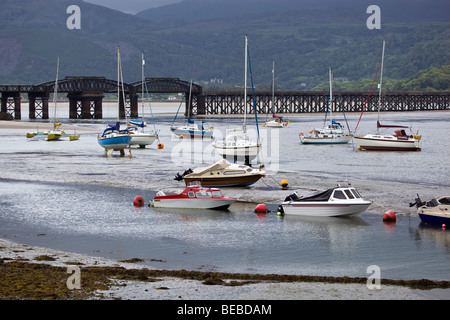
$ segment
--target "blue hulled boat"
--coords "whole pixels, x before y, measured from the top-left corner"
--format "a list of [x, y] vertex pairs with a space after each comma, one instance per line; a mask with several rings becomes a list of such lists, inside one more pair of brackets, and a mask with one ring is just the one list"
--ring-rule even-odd
[[437, 198], [432, 199], [431, 201], [425, 202], [422, 201], [419, 196], [415, 199], [415, 203], [411, 203], [409, 207], [416, 206], [418, 208], [417, 212], [422, 222], [432, 224], [450, 224], [450, 196], [445, 196]]
[[124, 149], [129, 147], [132, 138], [128, 131], [129, 130], [120, 130], [120, 124], [118, 121], [115, 125], [109, 124], [107, 128], [104, 130], [102, 135], [97, 137], [99, 145], [105, 149], [105, 154], [109, 154], [115, 151], [119, 151], [124, 155]]

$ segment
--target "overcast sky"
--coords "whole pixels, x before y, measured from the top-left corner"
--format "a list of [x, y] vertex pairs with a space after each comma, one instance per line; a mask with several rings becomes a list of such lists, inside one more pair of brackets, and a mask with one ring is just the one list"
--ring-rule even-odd
[[159, 7], [165, 5], [183, 1], [181, 0], [122, 0], [83, 0], [86, 2], [99, 5], [127, 13], [135, 14], [140, 11], [154, 7]]

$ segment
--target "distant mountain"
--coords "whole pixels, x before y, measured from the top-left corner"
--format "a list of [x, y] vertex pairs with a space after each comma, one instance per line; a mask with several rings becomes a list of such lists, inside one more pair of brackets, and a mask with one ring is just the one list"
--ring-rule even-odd
[[260, 0], [185, 0], [181, 2], [155, 8], [148, 9], [135, 14], [139, 17], [154, 21], [183, 21], [188, 22], [229, 18], [247, 15], [252, 15], [266, 13], [308, 10], [315, 9], [334, 9], [332, 8], [351, 10], [358, 13], [363, 16], [368, 6], [374, 4], [378, 5], [382, 10], [382, 15], [383, 19], [400, 21], [421, 21], [425, 20], [440, 21], [447, 21], [450, 10], [450, 3], [446, 0], [430, 0], [426, 1], [420, 0], [378, 0], [376, 1], [368, 0]]
[[[381, 58], [382, 41], [386, 40], [385, 78], [406, 79], [425, 69], [450, 64], [450, 22], [445, 19], [450, 2], [441, 0], [398, 0], [394, 1], [378, 0], [381, 8], [381, 30], [370, 30], [365, 26], [368, 15], [365, 8], [373, 2], [368, 0], [188, 0], [132, 15], [76, 0], [1, 0], [0, 5], [0, 83], [35, 84], [55, 79], [56, 57], [60, 56], [60, 78], [67, 76], [103, 76], [110, 79], [116, 79], [116, 49], [120, 44], [125, 82], [141, 80], [141, 52], [145, 53], [147, 77], [178, 77], [206, 85], [213, 79], [219, 79], [223, 86], [243, 85], [244, 35], [248, 33], [250, 54], [254, 83], [260, 87], [270, 85], [272, 62], [275, 61], [275, 82], [282, 90], [311, 89], [327, 80], [328, 67], [332, 66], [336, 77], [356, 81], [373, 77]], [[69, 5], [78, 5], [81, 10], [81, 30], [69, 30], [65, 23], [70, 14], [65, 11]], [[158, 19], [148, 19], [150, 13], [157, 13]]]

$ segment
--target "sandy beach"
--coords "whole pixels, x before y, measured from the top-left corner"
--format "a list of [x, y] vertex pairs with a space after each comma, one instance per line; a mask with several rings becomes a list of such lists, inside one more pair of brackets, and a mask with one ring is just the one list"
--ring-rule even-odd
[[[32, 247], [5, 240], [0, 238], [0, 267], [3, 276], [1, 282], [1, 299], [80, 299], [109, 300], [306, 300], [409, 300], [450, 299], [447, 289], [433, 288], [429, 289], [414, 289], [407, 285], [398, 285], [384, 284], [381, 278], [380, 289], [370, 289], [364, 279], [338, 278], [331, 278], [322, 283], [318, 277], [312, 277], [307, 281], [293, 279], [277, 281], [270, 275], [260, 275], [248, 277], [236, 275], [225, 275], [206, 272], [185, 272], [150, 269], [132, 261], [115, 261], [97, 257], [82, 255], [39, 247]], [[66, 283], [73, 273], [69, 271], [69, 266], [78, 266], [81, 275], [80, 288], [69, 289]], [[28, 279], [29, 273], [39, 273], [44, 271], [54, 273], [63, 289], [53, 286], [49, 276], [43, 278], [36, 274]], [[104, 276], [93, 286], [89, 284], [92, 268], [100, 271]], [[5, 266], [17, 264], [12, 275], [5, 271]], [[35, 266], [45, 266], [45, 270]], [[31, 266], [28, 270], [24, 265]], [[346, 281], [350, 283], [339, 283]]]
[[[37, 128], [42, 131], [53, 129], [53, 122], [40, 122], [26, 121], [14, 120], [10, 121], [6, 120], [0, 120], [0, 129], [21, 129], [36, 130]], [[75, 124], [71, 124], [63, 123], [60, 127], [61, 129], [66, 130], [92, 131], [93, 129], [86, 127], [80, 126]]]

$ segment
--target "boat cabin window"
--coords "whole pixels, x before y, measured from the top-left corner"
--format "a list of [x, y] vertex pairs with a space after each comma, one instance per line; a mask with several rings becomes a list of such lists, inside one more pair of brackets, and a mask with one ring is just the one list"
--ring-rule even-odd
[[348, 197], [350, 199], [354, 199], [355, 198], [354, 195], [350, 192], [351, 191], [347, 189], [345, 190], [344, 191]]
[[356, 189], [350, 189], [350, 191], [354, 194], [355, 198], [363, 198], [361, 196]]
[[212, 196], [215, 197], [222, 197], [222, 193], [218, 190], [214, 191], [212, 191]]
[[211, 197], [211, 193], [209, 192], [203, 191], [200, 191], [196, 192], [196, 195], [198, 198]]
[[241, 174], [243, 174], [246, 172], [242, 170], [243, 171], [238, 170], [236, 171], [225, 171], [224, 174], [225, 175]]
[[333, 196], [333, 198], [340, 199], [347, 199], [347, 198], [344, 193], [340, 190], [335, 190]]
[[188, 191], [188, 196], [191, 197], [195, 197], [195, 196], [194, 192], [190, 191], [189, 193]]

